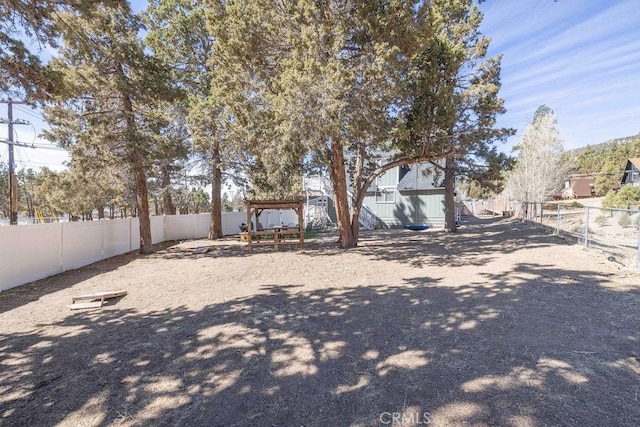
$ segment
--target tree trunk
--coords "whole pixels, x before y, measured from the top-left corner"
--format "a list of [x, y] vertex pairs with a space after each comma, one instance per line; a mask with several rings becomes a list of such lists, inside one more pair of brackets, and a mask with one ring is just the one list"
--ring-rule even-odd
[[343, 148], [340, 142], [334, 139], [331, 145], [330, 170], [330, 174], [334, 191], [334, 195], [340, 239], [340, 247], [345, 249], [352, 248], [357, 246], [357, 234], [354, 234], [353, 227], [350, 220], [351, 218], [349, 211], [347, 186], [346, 183], [346, 174]]
[[455, 161], [453, 155], [450, 155], [445, 158], [445, 174], [444, 178], [445, 188], [445, 231], [450, 232], [456, 232], [457, 228], [455, 218]]
[[359, 217], [364, 197], [360, 197], [362, 193], [366, 193], [367, 189], [362, 186], [366, 151], [365, 142], [362, 140], [358, 141], [355, 168], [353, 182], [353, 200], [351, 200], [350, 218], [352, 234], [357, 244], [359, 237]]
[[[137, 137], [133, 106], [131, 98], [125, 91], [121, 93], [122, 106], [126, 119], [126, 131], [128, 138], [128, 144], [131, 156], [130, 160], [135, 184], [136, 198], [136, 211], [139, 218], [140, 246], [139, 253], [146, 254], [153, 252], [152, 244], [147, 184], [144, 161], [144, 156], [138, 145], [140, 142]], [[124, 83], [127, 80], [122, 64], [116, 62], [116, 73]]]
[[27, 204], [28, 215], [30, 218], [34, 218], [36, 217], [35, 213], [35, 209], [33, 205], [33, 200], [31, 196], [29, 195], [28, 194], [26, 198]]
[[142, 160], [142, 155], [137, 147], [133, 147], [132, 152], [133, 164], [133, 168], [136, 190], [137, 212], [139, 218], [140, 240], [140, 246], [139, 253], [144, 254], [148, 254], [153, 252], [151, 233], [150, 218], [146, 175], [144, 169], [144, 164]]
[[222, 228], [222, 199], [221, 195], [222, 191], [222, 175], [220, 157], [219, 146], [218, 142], [215, 142], [212, 151], [212, 186], [211, 209], [211, 218], [209, 234], [209, 239], [217, 239], [223, 237]]
[[168, 162], [164, 161], [161, 166], [161, 175], [162, 197], [162, 209], [165, 215], [176, 215], [176, 209], [172, 201], [170, 190], [170, 177], [169, 173]]

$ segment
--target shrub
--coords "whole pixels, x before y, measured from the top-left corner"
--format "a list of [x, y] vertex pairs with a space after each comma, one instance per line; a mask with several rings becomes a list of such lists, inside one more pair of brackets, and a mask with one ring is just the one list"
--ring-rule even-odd
[[625, 185], [620, 189], [616, 195], [616, 207], [624, 209], [631, 209], [637, 206], [640, 201], [640, 187]]
[[632, 222], [629, 216], [625, 214], [624, 214], [620, 216], [618, 220], [618, 224], [624, 228], [626, 228], [630, 226]]
[[605, 207], [615, 207], [617, 204], [617, 200], [616, 193], [612, 190], [610, 190], [605, 196], [602, 201], [602, 206]]
[[601, 226], [605, 225], [608, 221], [608, 217], [603, 215], [600, 215], [595, 218], [595, 222]]

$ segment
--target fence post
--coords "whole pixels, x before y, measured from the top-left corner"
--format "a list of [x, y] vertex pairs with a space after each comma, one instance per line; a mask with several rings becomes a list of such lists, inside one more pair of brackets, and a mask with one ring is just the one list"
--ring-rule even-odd
[[104, 243], [105, 237], [104, 224], [104, 220], [100, 221], [100, 219], [99, 219], [101, 226], [101, 259], [104, 260], [105, 258]]
[[588, 242], [589, 222], [589, 208], [587, 205], [586, 210], [585, 230], [584, 243], [585, 244], [583, 245], [588, 246]]
[[540, 227], [542, 230], [543, 226], [543, 209], [544, 207], [543, 202], [540, 202]]
[[[637, 270], [640, 270], [640, 227], [638, 227], [638, 241], [637, 260]], [[639, 216], [640, 218], [640, 215]]]
[[59, 271], [63, 273], [64, 261], [64, 226], [65, 222], [60, 222], [60, 266]]
[[557, 203], [557, 214], [556, 235], [559, 236], [560, 236], [560, 203]]

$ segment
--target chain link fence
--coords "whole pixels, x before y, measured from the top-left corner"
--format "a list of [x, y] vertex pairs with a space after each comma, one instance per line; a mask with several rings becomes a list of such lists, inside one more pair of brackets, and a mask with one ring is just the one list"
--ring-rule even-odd
[[585, 206], [576, 201], [568, 202], [511, 202], [511, 209], [516, 217], [524, 221], [546, 229], [556, 235], [571, 240], [588, 247], [592, 247], [600, 250], [612, 261], [618, 262], [626, 267], [640, 270], [640, 210], [620, 209], [590, 206]]

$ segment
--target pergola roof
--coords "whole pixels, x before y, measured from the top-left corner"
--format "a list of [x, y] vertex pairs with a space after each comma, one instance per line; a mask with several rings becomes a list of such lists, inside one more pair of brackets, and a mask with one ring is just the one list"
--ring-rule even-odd
[[304, 199], [287, 199], [283, 200], [245, 200], [245, 206], [249, 208], [260, 209], [297, 209], [301, 207], [304, 203]]

